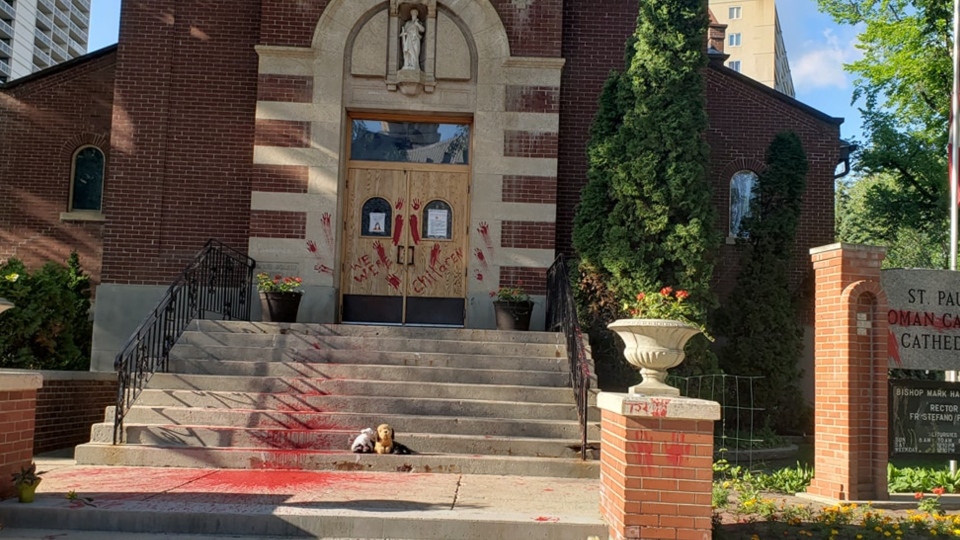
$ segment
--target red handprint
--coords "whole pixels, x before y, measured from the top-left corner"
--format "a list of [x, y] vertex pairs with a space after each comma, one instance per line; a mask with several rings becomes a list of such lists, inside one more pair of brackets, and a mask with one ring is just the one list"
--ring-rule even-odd
[[401, 282], [399, 277], [393, 274], [391, 274], [386, 277], [386, 279], [389, 285], [396, 290], [399, 290]]
[[475, 277], [477, 281], [482, 282], [484, 279], [484, 275], [479, 270], [475, 270]]
[[421, 206], [421, 201], [418, 199], [414, 199], [412, 203], [412, 206], [413, 210], [419, 210]]
[[415, 245], [419, 245], [420, 239], [420, 232], [418, 224], [418, 216], [415, 214], [411, 214], [409, 217], [412, 238]]
[[438, 263], [441, 252], [441, 247], [439, 243], [435, 243], [431, 250], [430, 255], [430, 267], [432, 268], [436, 267], [437, 263]]
[[318, 248], [315, 242], [311, 240], [308, 240], [307, 243], [308, 250], [312, 253], [316, 254], [318, 252]]
[[489, 233], [489, 225], [485, 222], [480, 222], [478, 228], [478, 232], [482, 238], [487, 248], [492, 251], [494, 248], [492, 240]]
[[399, 198], [396, 203], [395, 207], [397, 210], [401, 210], [403, 208], [404, 200], [403, 198]]
[[321, 263], [319, 263], [314, 267], [317, 272], [333, 275], [333, 269]]
[[395, 222], [392, 241], [395, 246], [400, 244], [399, 243], [402, 232], [403, 224], [403, 216], [398, 214], [395, 218]]
[[479, 262], [481, 266], [484, 270], [488, 270], [489, 268], [486, 258], [483, 251], [479, 248], [475, 248], [474, 253]]
[[383, 246], [379, 240], [374, 242], [373, 246], [376, 251], [379, 261], [379, 262], [384, 268], [389, 269], [391, 262], [387, 256], [385, 250]]

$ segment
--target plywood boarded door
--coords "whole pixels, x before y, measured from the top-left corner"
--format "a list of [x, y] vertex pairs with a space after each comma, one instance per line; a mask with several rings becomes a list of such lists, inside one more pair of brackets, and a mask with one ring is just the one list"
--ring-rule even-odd
[[411, 324], [464, 325], [466, 278], [467, 213], [469, 192], [469, 173], [434, 170], [407, 170], [410, 234], [406, 262], [406, 311], [405, 322]]
[[401, 170], [352, 168], [349, 173], [348, 200], [346, 211], [344, 259], [341, 272], [343, 296], [342, 317], [343, 322], [389, 323], [398, 324], [403, 322], [405, 284], [404, 275], [404, 262], [407, 228], [403, 223], [406, 212], [401, 201], [405, 198], [406, 184], [405, 172]]

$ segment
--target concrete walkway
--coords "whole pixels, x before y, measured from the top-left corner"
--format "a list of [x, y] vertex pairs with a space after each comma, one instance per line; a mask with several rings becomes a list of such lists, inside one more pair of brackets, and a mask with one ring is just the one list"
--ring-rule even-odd
[[[180, 540], [237, 536], [325, 538], [482, 539], [566, 540], [606, 537], [606, 527], [600, 520], [597, 480], [478, 475], [269, 470], [237, 470], [76, 466], [70, 458], [37, 458], [38, 469], [46, 471], [34, 504], [18, 504], [14, 498], [0, 503], [1, 540], [122, 538], [150, 540], [171, 535], [194, 535]], [[67, 498], [72, 491], [81, 499]]]

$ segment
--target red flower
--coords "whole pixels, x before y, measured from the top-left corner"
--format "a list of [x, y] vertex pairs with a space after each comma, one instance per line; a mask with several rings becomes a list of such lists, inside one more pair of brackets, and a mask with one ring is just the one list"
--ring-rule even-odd
[[641, 301], [645, 298], [645, 294], [641, 292], [642, 293], [638, 293], [636, 299], [638, 300], [636, 301]]
[[938, 496], [939, 496], [943, 495], [944, 491], [945, 491], [943, 487], [937, 487], [933, 489], [932, 488], [932, 493], [933, 493]]
[[924, 496], [922, 492], [916, 492], [914, 496], [915, 500], [919, 500], [923, 499]]
[[679, 300], [683, 300], [689, 297], [689, 293], [684, 290], [680, 290], [676, 292], [676, 298]]
[[673, 292], [673, 288], [668, 286], [661, 289], [660, 294], [664, 296], [668, 296]]

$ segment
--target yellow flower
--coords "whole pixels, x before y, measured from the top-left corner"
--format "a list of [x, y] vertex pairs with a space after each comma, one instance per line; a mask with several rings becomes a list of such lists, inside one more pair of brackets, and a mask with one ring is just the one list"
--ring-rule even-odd
[[862, 540], [863, 538], [864, 537], [860, 534], [859, 534], [855, 536], [857, 540]]
[[16, 273], [12, 273], [5, 276], [5, 279], [10, 282], [16, 282], [20, 276]]
[[885, 531], [884, 534], [884, 536], [888, 536], [887, 537], [891, 536], [891, 532], [889, 531]]

